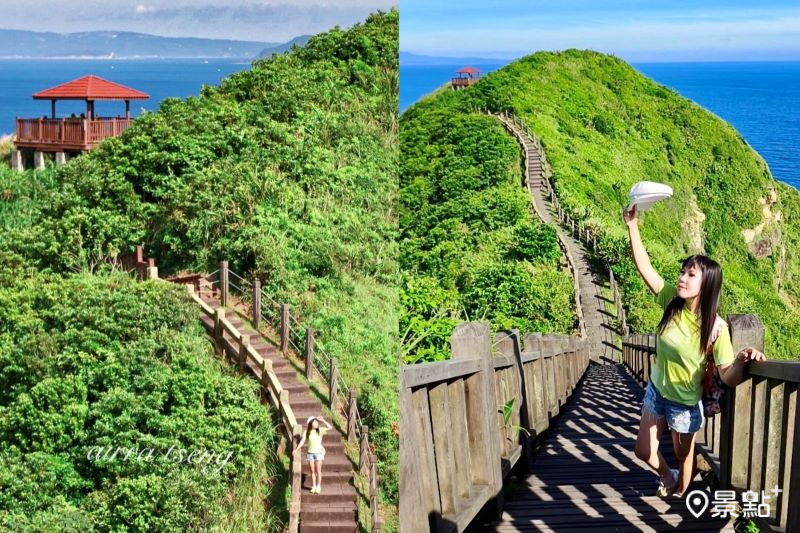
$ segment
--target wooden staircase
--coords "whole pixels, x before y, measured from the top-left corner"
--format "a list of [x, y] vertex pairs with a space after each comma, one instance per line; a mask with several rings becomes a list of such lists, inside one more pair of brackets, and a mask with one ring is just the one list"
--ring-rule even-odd
[[566, 224], [559, 223], [558, 209], [547, 192], [549, 188], [543, 164], [543, 148], [515, 119], [502, 115], [493, 115], [516, 137], [525, 153], [526, 166], [524, 179], [530, 194], [534, 210], [544, 223], [553, 225], [563, 246], [575, 273], [576, 291], [578, 295], [576, 306], [580, 308], [580, 318], [591, 346], [592, 359], [598, 359], [602, 356], [611, 359], [616, 352], [614, 336], [616, 332], [607, 312], [603, 289], [606, 284], [603, 272], [597, 271], [591, 261], [591, 252], [585, 244], [570, 231]]
[[[358, 531], [357, 496], [353, 481], [353, 466], [344, 451], [344, 436], [334, 427], [323, 436], [323, 442], [326, 452], [322, 470], [322, 494], [310, 494], [311, 478], [308, 462], [305, 458], [305, 449], [301, 450], [302, 458], [301, 508], [299, 531], [311, 533], [352, 533]], [[231, 313], [226, 318], [239, 332], [250, 336], [250, 344], [260, 356], [272, 362], [273, 372], [277, 375], [282, 386], [289, 394], [289, 403], [298, 423], [305, 429], [307, 417], [323, 415], [321, 402], [304, 382], [300, 380], [298, 371], [276, 346], [256, 331], [237, 314]], [[213, 309], [221, 308], [220, 301], [214, 293], [202, 292], [199, 297]], [[201, 312], [200, 320], [207, 332], [214, 338], [214, 320]], [[249, 359], [246, 370], [261, 381], [262, 369]], [[225, 338], [229, 343], [234, 341], [225, 334]]]

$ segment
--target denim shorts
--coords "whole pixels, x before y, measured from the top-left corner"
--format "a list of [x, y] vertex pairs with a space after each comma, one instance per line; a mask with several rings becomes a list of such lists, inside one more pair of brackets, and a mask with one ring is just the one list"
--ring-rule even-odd
[[653, 384], [649, 382], [646, 388], [642, 403], [642, 414], [648, 412], [666, 420], [669, 428], [679, 433], [695, 433], [700, 430], [703, 425], [703, 420], [702, 401], [691, 407], [668, 400], [661, 395]]
[[308, 453], [307, 456], [307, 460], [310, 461], [320, 461], [324, 460], [324, 452], [320, 453]]

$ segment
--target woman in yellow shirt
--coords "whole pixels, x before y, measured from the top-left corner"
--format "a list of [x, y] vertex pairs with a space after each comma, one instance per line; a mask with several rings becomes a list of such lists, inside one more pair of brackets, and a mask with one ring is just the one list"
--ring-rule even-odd
[[[294, 451], [295, 454], [307, 440], [308, 444], [307, 457], [310, 467], [312, 483], [311, 493], [321, 494], [321, 483], [322, 475], [321, 470], [325, 452], [322, 442], [324, 434], [333, 427], [321, 417], [309, 417], [307, 421], [307, 429]], [[324, 424], [327, 427], [320, 427], [320, 422]]]
[[[636, 456], [645, 462], [659, 474], [661, 483], [658, 493], [661, 497], [673, 494], [680, 497], [690, 484], [693, 476], [695, 434], [703, 425], [702, 392], [701, 380], [705, 372], [707, 348], [712, 350], [723, 384], [733, 388], [742, 381], [744, 367], [748, 361], [765, 361], [764, 354], [751, 347], [743, 349], [734, 357], [728, 325], [717, 314], [722, 282], [722, 271], [718, 263], [703, 255], [694, 255], [684, 260], [676, 286], [664, 281], [652, 266], [639, 234], [637, 209], [635, 205], [631, 211], [623, 211], [623, 219], [628, 227], [634, 262], [642, 278], [664, 310], [656, 335], [656, 362], [644, 394], [641, 419], [635, 447]], [[668, 428], [671, 432], [674, 452], [679, 462], [679, 470], [670, 469], [658, 449], [661, 434]]]

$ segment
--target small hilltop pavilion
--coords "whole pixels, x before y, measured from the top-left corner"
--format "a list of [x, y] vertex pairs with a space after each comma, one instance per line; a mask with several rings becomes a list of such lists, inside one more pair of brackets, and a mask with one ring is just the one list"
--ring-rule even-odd
[[480, 77], [480, 71], [474, 67], [469, 66], [456, 70], [456, 77], [452, 77], [451, 84], [454, 90], [457, 90], [462, 88], [466, 88], [477, 82]]
[[[54, 153], [56, 164], [64, 163], [68, 154], [75, 154], [90, 150], [96, 146], [105, 138], [118, 136], [131, 125], [130, 101], [149, 99], [149, 94], [92, 75], [88, 75], [33, 94], [34, 99], [51, 101], [50, 117], [34, 118], [17, 118], [15, 143], [16, 149], [12, 154], [12, 166], [15, 170], [22, 171], [26, 160], [33, 151], [33, 166], [37, 169], [44, 168], [45, 153]], [[56, 104], [57, 100], [85, 100], [87, 110], [79, 116], [56, 118]], [[95, 102], [99, 100], [120, 100], [125, 102], [125, 116], [99, 117], [95, 112]]]

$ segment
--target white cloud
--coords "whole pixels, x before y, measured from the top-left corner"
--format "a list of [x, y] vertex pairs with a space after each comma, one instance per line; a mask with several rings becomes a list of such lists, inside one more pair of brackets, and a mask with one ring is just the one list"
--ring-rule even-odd
[[138, 4], [135, 8], [135, 12], [138, 14], [147, 14], [152, 13], [156, 11], [155, 7], [151, 5]]

